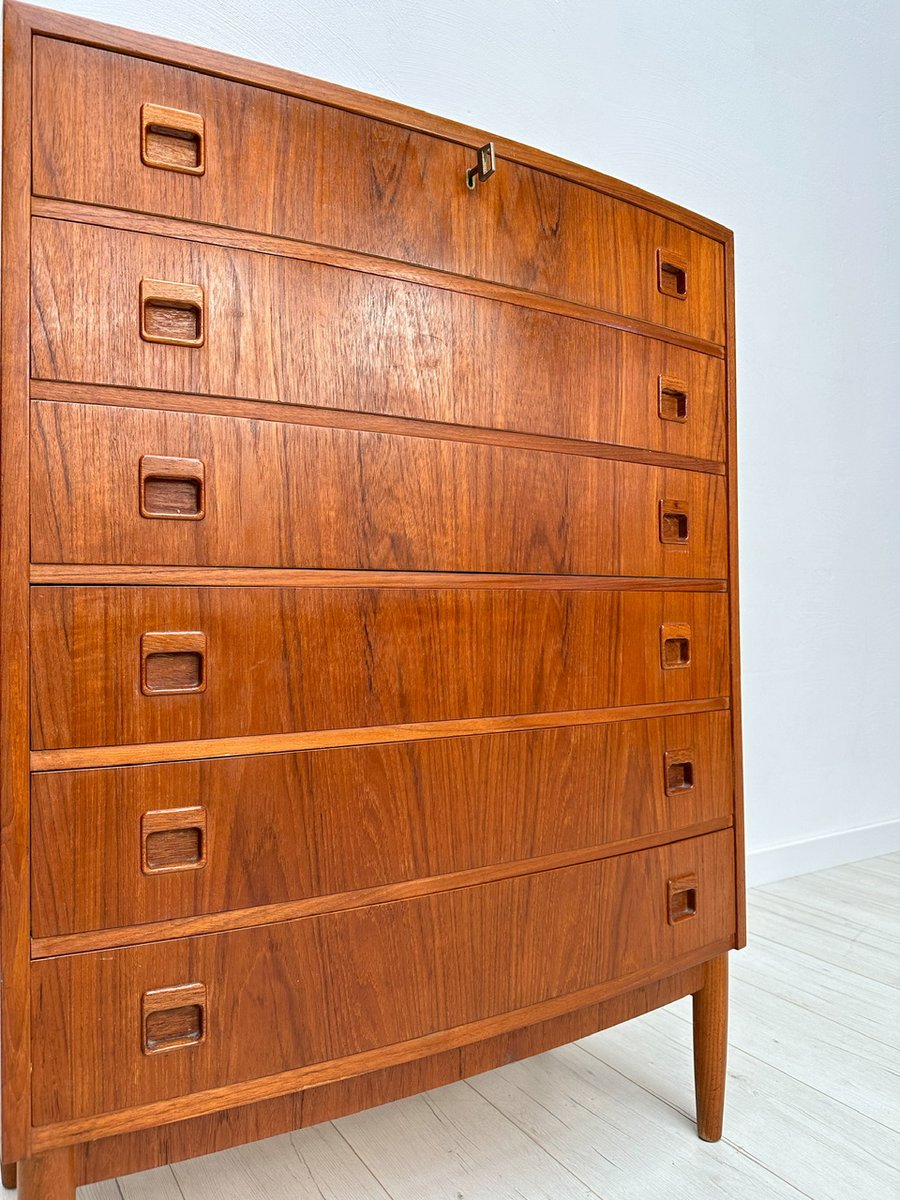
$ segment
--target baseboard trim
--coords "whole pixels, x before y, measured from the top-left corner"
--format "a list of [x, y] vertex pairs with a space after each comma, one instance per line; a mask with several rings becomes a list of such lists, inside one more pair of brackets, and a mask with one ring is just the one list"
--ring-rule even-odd
[[752, 887], [900, 850], [900, 819], [897, 819], [749, 852], [747, 856], [747, 884]]

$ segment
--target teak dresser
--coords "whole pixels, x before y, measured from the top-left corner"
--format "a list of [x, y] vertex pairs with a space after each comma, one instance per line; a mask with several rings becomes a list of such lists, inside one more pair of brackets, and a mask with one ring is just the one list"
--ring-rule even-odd
[[588, 169], [411, 109], [287, 72], [19, 4], [5, 6], [2, 379], [2, 1163], [27, 1200], [71, 1200], [75, 1186], [307, 1125], [488, 1070], [693, 994], [698, 1128], [704, 1139], [720, 1137], [725, 1073], [727, 952], [743, 943], [736, 567], [732, 238], [725, 228]]

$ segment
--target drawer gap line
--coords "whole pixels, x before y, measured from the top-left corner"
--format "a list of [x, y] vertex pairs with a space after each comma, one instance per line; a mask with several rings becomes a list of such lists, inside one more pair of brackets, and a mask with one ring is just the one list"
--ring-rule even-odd
[[99, 564], [33, 563], [29, 581], [36, 586], [84, 585], [107, 584], [117, 586], [231, 586], [332, 588], [489, 589], [621, 591], [646, 591], [722, 593], [727, 591], [727, 580], [721, 579], [639, 576], [600, 576], [430, 571], [397, 571], [315, 568], [188, 566], [153, 564], [131, 565]]
[[93, 930], [34, 938], [31, 944], [33, 960], [43, 959], [154, 942], [165, 942], [210, 935], [389, 903], [522, 877], [668, 845], [733, 828], [733, 818], [716, 818], [693, 825], [592, 847], [388, 884], [358, 890], [240, 910], [229, 910], [101, 930]]
[[665, 702], [616, 708], [472, 718], [348, 729], [308, 731], [299, 733], [252, 735], [167, 742], [31, 750], [31, 771], [60, 770], [112, 766], [121, 766], [286, 752], [291, 751], [379, 744], [522, 730], [553, 728], [721, 711], [731, 708], [728, 696], [704, 699]]
[[301, 260], [475, 296], [537, 310], [644, 336], [719, 358], [725, 358], [724, 345], [647, 321], [521, 288], [361, 252], [228, 226], [157, 215], [136, 210], [129, 210], [36, 196], [32, 200], [32, 216], [38, 219], [53, 219], [210, 244]]
[[727, 474], [724, 462], [656, 450], [542, 434], [439, 422], [417, 418], [305, 406], [282, 402], [120, 387], [116, 385], [54, 380], [31, 379], [31, 400], [97, 404], [102, 406], [162, 409], [167, 411], [269, 421], [276, 423], [351, 430], [443, 441], [453, 441], [602, 459], [720, 475]]

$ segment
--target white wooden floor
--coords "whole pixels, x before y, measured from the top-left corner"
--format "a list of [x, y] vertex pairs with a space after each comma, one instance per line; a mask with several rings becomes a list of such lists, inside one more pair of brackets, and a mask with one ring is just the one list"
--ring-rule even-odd
[[193, 1161], [80, 1189], [79, 1200], [596, 1200], [795, 1200], [898, 1200], [900, 1196], [900, 853], [759, 888], [750, 895], [751, 943], [732, 957], [732, 1023], [725, 1139], [717, 1145], [702, 1144], [694, 1134], [689, 1000], [583, 1041], [440, 1090], [318, 1127]]

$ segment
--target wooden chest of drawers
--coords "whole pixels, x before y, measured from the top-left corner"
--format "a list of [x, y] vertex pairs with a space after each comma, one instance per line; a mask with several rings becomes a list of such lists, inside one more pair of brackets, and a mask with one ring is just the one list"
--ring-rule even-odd
[[721, 1135], [728, 951], [743, 944], [731, 233], [715, 224], [594, 172], [440, 119], [303, 77], [9, 2], [5, 9], [0, 628], [3, 1164], [28, 1200], [70, 1200], [77, 1185], [307, 1125], [532, 1055], [689, 994], [694, 996], [698, 1127], [704, 1139]]

